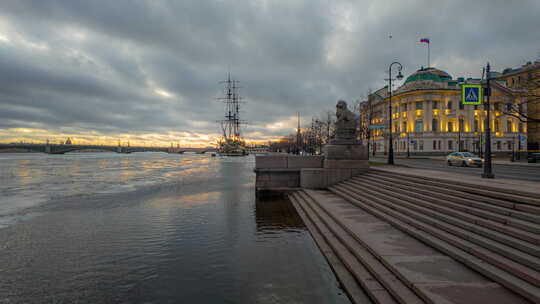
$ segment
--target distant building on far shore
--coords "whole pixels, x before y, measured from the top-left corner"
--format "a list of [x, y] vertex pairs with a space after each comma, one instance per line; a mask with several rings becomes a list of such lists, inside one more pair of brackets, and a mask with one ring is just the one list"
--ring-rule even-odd
[[68, 137], [66, 141], [65, 140], [65, 145], [72, 145], [73, 143], [71, 139], [71, 138]]

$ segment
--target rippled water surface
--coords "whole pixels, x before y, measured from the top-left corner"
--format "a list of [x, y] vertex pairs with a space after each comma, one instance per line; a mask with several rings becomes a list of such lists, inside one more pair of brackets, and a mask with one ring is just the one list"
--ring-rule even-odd
[[254, 191], [253, 157], [223, 158], [206, 155], [171, 155], [160, 153], [115, 154], [111, 153], [74, 153], [63, 155], [28, 154], [0, 154], [0, 303], [348, 303], [333, 275], [293, 208], [285, 201], [256, 201]]

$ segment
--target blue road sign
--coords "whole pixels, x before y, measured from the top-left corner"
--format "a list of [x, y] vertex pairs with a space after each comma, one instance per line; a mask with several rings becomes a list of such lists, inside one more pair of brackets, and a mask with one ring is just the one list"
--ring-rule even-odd
[[470, 104], [477, 105], [481, 104], [482, 100], [482, 94], [481, 85], [463, 85], [462, 88], [462, 103], [465, 104]]

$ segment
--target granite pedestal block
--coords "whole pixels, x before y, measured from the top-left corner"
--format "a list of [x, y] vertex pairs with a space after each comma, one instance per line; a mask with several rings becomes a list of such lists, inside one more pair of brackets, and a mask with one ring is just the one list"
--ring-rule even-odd
[[368, 160], [368, 152], [366, 147], [360, 144], [346, 144], [342, 145], [330, 144], [324, 147], [323, 149], [325, 157], [325, 160]]

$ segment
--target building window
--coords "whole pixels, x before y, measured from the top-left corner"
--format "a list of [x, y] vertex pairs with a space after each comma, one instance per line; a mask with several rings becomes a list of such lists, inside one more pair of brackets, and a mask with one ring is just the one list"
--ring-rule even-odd
[[505, 106], [505, 111], [510, 112], [512, 109], [512, 104], [510, 103], [506, 103]]
[[509, 150], [512, 148], [512, 141], [507, 141], [507, 146]]
[[416, 150], [417, 150], [417, 142], [419, 141], [414, 141], [413, 145], [413, 149]]
[[438, 101], [432, 101], [432, 109], [438, 109]]
[[498, 120], [496, 120], [494, 121], [495, 127], [495, 132], [500, 132], [500, 125]]
[[407, 132], [407, 124], [408, 123], [404, 122], [402, 124], [402, 132]]
[[442, 142], [440, 139], [438, 142], [438, 150], [441, 150]]
[[474, 105], [474, 110], [477, 110], [478, 109], [478, 105]]
[[459, 109], [462, 110], [464, 109], [464, 104], [461, 102], [459, 102]]
[[433, 150], [437, 150], [437, 141], [435, 140], [433, 140]]
[[519, 123], [518, 128], [519, 133], [523, 133], [523, 123]]
[[449, 121], [447, 124], [447, 128], [448, 132], [453, 132], [453, 123]]
[[424, 150], [424, 142], [425, 141], [421, 140], [419, 142], [419, 150], [422, 151]]
[[513, 132], [512, 127], [512, 122], [513, 121], [509, 120], [507, 122], [507, 132]]
[[464, 130], [464, 121], [463, 119], [459, 119], [458, 132], [463, 132]]
[[479, 121], [480, 120], [476, 119], [474, 121], [474, 132], [479, 132]]
[[501, 103], [497, 102], [494, 104], [494, 106], [496, 111], [500, 111], [501, 109]]
[[423, 120], [416, 120], [415, 123], [415, 132], [423, 132]]
[[448, 142], [448, 150], [453, 150], [453, 143], [450, 139]]
[[415, 107], [416, 105], [416, 110], [422, 110], [423, 108], [423, 102], [421, 101], [417, 102], [416, 101]]
[[448, 101], [447, 105], [447, 109], [452, 109], [452, 104], [453, 106], [452, 101]]
[[497, 150], [501, 150], [501, 141], [497, 141], [496, 144], [496, 148]]
[[437, 132], [438, 130], [438, 119], [432, 119], [432, 130], [433, 132]]

